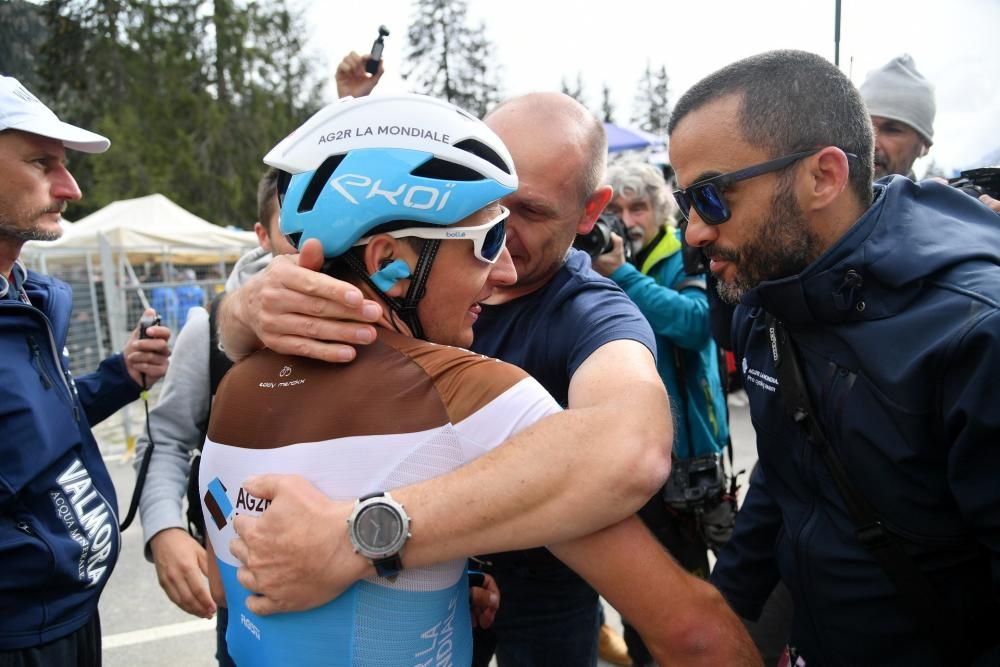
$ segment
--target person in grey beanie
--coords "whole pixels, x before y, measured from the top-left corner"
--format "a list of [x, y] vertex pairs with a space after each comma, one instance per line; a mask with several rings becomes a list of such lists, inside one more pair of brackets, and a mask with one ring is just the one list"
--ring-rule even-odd
[[933, 142], [933, 125], [936, 109], [933, 85], [917, 70], [913, 58], [907, 53], [894, 58], [882, 67], [870, 72], [861, 86], [860, 91], [871, 116], [876, 135], [875, 150], [875, 179], [895, 173], [913, 178], [912, 165], [917, 158], [926, 155]]
[[[894, 174], [900, 174], [915, 180], [912, 166], [917, 158], [926, 155], [933, 142], [934, 132], [933, 126], [936, 110], [934, 86], [917, 70], [912, 56], [904, 54], [894, 58], [881, 68], [871, 71], [859, 89], [870, 114], [875, 132], [875, 179]], [[1000, 201], [984, 194], [978, 198], [996, 213], [1000, 214]]]

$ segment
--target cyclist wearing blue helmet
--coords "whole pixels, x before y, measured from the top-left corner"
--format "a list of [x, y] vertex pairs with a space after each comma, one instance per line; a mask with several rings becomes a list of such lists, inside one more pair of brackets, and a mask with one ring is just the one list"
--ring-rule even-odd
[[[267, 155], [266, 161], [289, 172], [282, 209], [283, 231], [304, 251], [323, 245], [326, 272], [348, 280], [384, 307], [377, 339], [347, 365], [260, 351], [235, 366], [219, 389], [205, 450], [200, 486], [211, 540], [231, 612], [229, 647], [237, 664], [471, 664], [471, 628], [465, 605], [464, 563], [469, 542], [455, 535], [454, 524], [482, 527], [481, 549], [524, 548], [555, 541], [550, 550], [634, 619], [655, 658], [665, 664], [757, 664], [741, 624], [707, 584], [683, 573], [634, 516], [594, 534], [565, 541], [596, 523], [591, 510], [569, 519], [560, 508], [526, 507], [537, 518], [527, 531], [517, 515], [495, 510], [493, 495], [458, 517], [451, 496], [431, 491], [432, 478], [454, 477], [452, 470], [481, 455], [475, 466], [505, 480], [520, 474], [504, 441], [543, 442], [534, 465], [570, 468], [570, 458], [546, 455], [553, 424], [573, 438], [574, 422], [536, 381], [517, 367], [443, 343], [469, 345], [481, 302], [496, 288], [510, 287], [515, 277], [508, 252], [499, 243], [505, 211], [494, 201], [518, 187], [509, 153], [491, 129], [450, 105], [410, 95], [340, 103], [319, 113]], [[265, 555], [249, 555], [244, 538], [254, 530], [255, 516], [292, 530], [295, 558], [280, 560], [276, 573], [282, 580], [309, 581], [309, 601], [250, 595], [274, 583], [269, 574], [257, 577], [255, 567], [275, 560]], [[295, 485], [297, 505], [319, 511], [287, 515], [281, 502], [270, 508], [265, 482]], [[449, 510], [417, 515], [411, 527], [406, 509], [389, 495], [402, 486], [407, 502]], [[347, 533], [350, 549], [330, 548], [334, 537]], [[325, 507], [354, 505], [345, 527], [345, 514]], [[463, 498], [483, 487], [458, 489]], [[554, 485], [548, 491], [565, 497], [565, 489]], [[330, 583], [351, 580], [347, 590]]]
[[[465, 220], [516, 189], [517, 181], [509, 153], [496, 135], [474, 117], [451, 105], [425, 96], [407, 95], [358, 99], [346, 98], [315, 115], [268, 154], [264, 161], [292, 175], [278, 186], [282, 204], [281, 230], [299, 248], [311, 237], [322, 241], [325, 258], [334, 259], [327, 271], [350, 267], [407, 326], [417, 338], [425, 337], [416, 310], [442, 239], [471, 238], [476, 257], [488, 264], [496, 262], [503, 250], [505, 212], [495, 207], [472, 222]], [[395, 262], [402, 258], [381, 256], [375, 261], [393, 266], [389, 269], [367, 270], [360, 253], [347, 253], [353, 245], [366, 244], [381, 233], [396, 238], [422, 238], [422, 250], [413, 263]], [[387, 295], [384, 288], [391, 284], [390, 276], [413, 279], [404, 298]], [[462, 231], [441, 229], [461, 223]]]
[[[498, 286], [512, 284], [516, 276], [504, 242], [507, 210], [496, 201], [516, 188], [517, 180], [506, 147], [479, 121], [447, 103], [416, 95], [340, 101], [322, 110], [268, 154], [265, 161], [290, 173], [283, 184], [281, 229], [295, 246], [315, 237], [323, 243], [326, 272], [352, 282], [386, 306], [379, 339], [347, 367], [261, 350], [229, 371], [216, 396], [199, 480], [214, 554], [213, 593], [225, 595], [232, 619], [227, 634], [230, 654], [239, 665], [471, 663], [471, 621], [465, 609], [468, 587], [463, 556], [431, 567], [403, 568], [402, 555], [409, 533], [407, 511], [390, 497], [391, 489], [449, 471], [486, 452], [559, 407], [543, 388], [520, 369], [467, 351], [479, 305]], [[248, 494], [241, 484], [250, 475], [278, 472], [303, 475], [331, 498], [360, 500], [348, 527], [357, 552], [372, 561], [372, 574], [330, 603], [306, 612], [264, 617], [253, 614], [244, 603], [249, 593], [236, 576], [239, 563], [229, 552], [234, 514], [260, 514], [267, 503]]]

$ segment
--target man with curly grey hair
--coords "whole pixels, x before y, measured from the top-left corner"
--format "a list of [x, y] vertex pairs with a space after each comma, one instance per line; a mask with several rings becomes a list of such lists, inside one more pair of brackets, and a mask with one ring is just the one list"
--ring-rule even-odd
[[[674, 205], [662, 173], [652, 165], [635, 161], [609, 167], [606, 180], [613, 190], [613, 198], [605, 210], [623, 219], [628, 239], [613, 238], [613, 250], [593, 259], [593, 269], [615, 281], [638, 307], [655, 332], [657, 348], [657, 369], [669, 394], [675, 419], [673, 459], [707, 466], [722, 479], [721, 454], [729, 439], [725, 397], [720, 374], [718, 350], [710, 332], [705, 273], [687, 273], [679, 233], [670, 223]], [[733, 523], [733, 507], [716, 492], [691, 503], [659, 492], [639, 512], [646, 524], [684, 568], [700, 577], [708, 577], [707, 549], [724, 540]], [[652, 664], [652, 659], [635, 630], [623, 618], [629, 653], [635, 665]], [[686, 488], [689, 467], [675, 462], [666, 490]], [[634, 264], [625, 261], [624, 242], [632, 244]]]

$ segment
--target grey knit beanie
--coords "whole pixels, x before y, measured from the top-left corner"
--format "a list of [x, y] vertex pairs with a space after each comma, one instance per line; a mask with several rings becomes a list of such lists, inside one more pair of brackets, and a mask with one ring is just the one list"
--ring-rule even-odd
[[933, 125], [936, 109], [933, 85], [918, 72], [912, 57], [907, 53], [893, 59], [883, 67], [870, 72], [859, 89], [871, 116], [883, 117], [903, 122], [912, 127], [925, 139], [929, 147], [933, 142]]

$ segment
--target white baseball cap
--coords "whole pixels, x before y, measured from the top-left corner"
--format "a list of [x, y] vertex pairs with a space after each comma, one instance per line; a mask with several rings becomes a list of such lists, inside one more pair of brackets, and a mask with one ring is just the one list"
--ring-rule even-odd
[[111, 142], [107, 138], [76, 126], [63, 122], [17, 80], [12, 77], [0, 76], [0, 130], [13, 129], [26, 132], [61, 141], [66, 148], [88, 153], [102, 153], [109, 148]]

